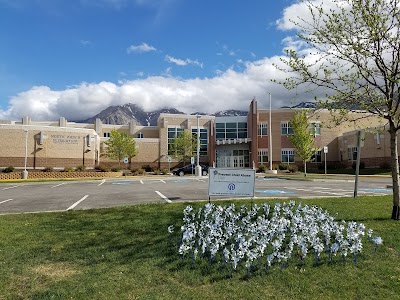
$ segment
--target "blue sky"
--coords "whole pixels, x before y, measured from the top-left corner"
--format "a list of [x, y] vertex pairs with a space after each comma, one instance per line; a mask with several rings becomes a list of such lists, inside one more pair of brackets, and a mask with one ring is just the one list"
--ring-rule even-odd
[[188, 0], [0, 0], [0, 119], [18, 119], [27, 114], [38, 120], [47, 120], [65, 116], [70, 120], [79, 119], [92, 116], [108, 106], [131, 102], [141, 105], [146, 111], [163, 107], [175, 107], [186, 112], [200, 111], [211, 112], [224, 109], [247, 109], [250, 101], [255, 96], [263, 106], [267, 100], [269, 91], [273, 94], [274, 107], [290, 104], [293, 100], [306, 101], [311, 99], [286, 91], [269, 80], [283, 77], [272, 65], [283, 53], [283, 48], [294, 45], [293, 38], [294, 32], [287, 20], [302, 11], [297, 1]]

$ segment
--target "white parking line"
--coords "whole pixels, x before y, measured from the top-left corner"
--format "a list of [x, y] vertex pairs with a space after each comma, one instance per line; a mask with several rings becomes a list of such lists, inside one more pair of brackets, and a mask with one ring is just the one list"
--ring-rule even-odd
[[105, 179], [103, 179], [98, 186], [100, 186], [105, 183]]
[[144, 184], [143, 180], [140, 180], [140, 183], [143, 184]]
[[3, 188], [3, 190], [4, 190], [15, 188], [19, 186], [10, 186], [12, 187]]
[[53, 188], [66, 184], [67, 183], [60, 183], [60, 184], [50, 187]]
[[87, 198], [89, 195], [86, 195], [78, 201], [76, 202], [68, 208], [67, 207], [67, 211], [73, 209], [75, 207]]
[[0, 204], [10, 201], [14, 200], [12, 199], [6, 199], [8, 200], [1, 201]]
[[158, 191], [155, 191], [159, 196], [167, 202], [170, 203], [171, 203], [173, 202], [164, 195]]
[[167, 183], [163, 180], [161, 179], [158, 181], [165, 183], [165, 184]]

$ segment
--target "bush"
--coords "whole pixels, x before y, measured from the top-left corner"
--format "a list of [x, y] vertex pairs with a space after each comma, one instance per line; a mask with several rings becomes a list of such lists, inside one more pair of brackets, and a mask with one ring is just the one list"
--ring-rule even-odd
[[387, 162], [382, 162], [379, 166], [380, 169], [390, 169], [391, 167], [389, 163]]
[[286, 164], [279, 164], [278, 168], [280, 169], [278, 170], [288, 170], [288, 165]]
[[2, 170], [3, 173], [10, 173], [15, 171], [15, 168], [12, 166], [10, 166]]
[[121, 167], [119, 166], [113, 166], [113, 168], [112, 166], [110, 170], [113, 172], [120, 172], [121, 171]]
[[279, 168], [280, 167], [276, 164], [273, 164], [272, 167], [273, 170], [278, 170]]
[[154, 169], [153, 173], [154, 171], [154, 175], [160, 175], [161, 173], [162, 172], [158, 169]]
[[168, 175], [169, 172], [168, 169], [165, 168], [161, 170], [162, 174], [167, 175]]
[[53, 172], [54, 171], [53, 167], [46, 167], [41, 171], [46, 172]]
[[135, 171], [134, 172], [135, 177], [136, 176], [141, 175], [145, 175], [146, 173], [146, 171], [144, 169], [140, 168]]
[[74, 168], [70, 167], [65, 167], [63, 171], [64, 172], [68, 172], [69, 173], [74, 172]]
[[75, 168], [75, 171], [82, 172], [86, 170], [86, 166], [82, 165], [78, 166]]
[[109, 172], [111, 168], [109, 167], [111, 166], [105, 165], [97, 165], [96, 164], [95, 169], [101, 172]]
[[[360, 165], [359, 168], [361, 169], [365, 169], [365, 163], [362, 161], [360, 161]], [[356, 167], [356, 162], [353, 162], [352, 165], [352, 169], [354, 169], [355, 171]]]
[[289, 172], [294, 173], [298, 172], [298, 166], [296, 165], [289, 165], [289, 169], [288, 167]]
[[258, 166], [257, 172], [261, 173], [265, 173], [266, 169], [266, 166], [263, 164], [262, 164]]
[[147, 172], [152, 172], [153, 170], [153, 168], [149, 165], [143, 165], [142, 168], [143, 169]]
[[131, 175], [131, 171], [129, 170], [124, 170], [122, 175], [125, 176], [130, 176]]

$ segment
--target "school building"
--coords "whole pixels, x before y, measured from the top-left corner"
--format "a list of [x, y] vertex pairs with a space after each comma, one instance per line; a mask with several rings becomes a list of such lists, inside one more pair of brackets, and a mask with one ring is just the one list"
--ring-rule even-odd
[[[84, 165], [88, 168], [92, 168], [99, 164], [118, 164], [104, 155], [107, 141], [113, 129], [128, 133], [136, 142], [137, 154], [132, 160], [133, 167], [138, 168], [145, 166], [161, 169], [183, 164], [172, 157], [173, 162], [169, 163], [168, 147], [176, 136], [184, 130], [196, 134], [200, 129], [200, 163], [212, 166], [228, 168], [256, 168], [262, 164], [269, 166], [270, 159], [276, 165], [284, 163], [301, 165], [303, 163], [295, 156], [295, 150], [287, 137], [294, 132], [290, 125], [295, 109], [275, 109], [271, 111], [257, 108], [257, 100], [251, 100], [247, 116], [233, 116], [219, 117], [200, 115], [160, 114], [157, 126], [139, 126], [133, 121], [126, 125], [117, 125], [103, 124], [99, 118], [92, 124], [69, 122], [64, 117], [56, 121], [38, 122], [25, 117], [20, 121], [0, 120], [0, 168], [11, 166], [21, 169], [40, 169], [48, 167], [58, 168], [73, 167]], [[383, 125], [381, 120], [363, 113], [365, 117], [354, 123], [344, 122], [338, 125], [333, 123], [331, 113], [325, 110], [315, 111], [309, 110], [310, 131], [314, 136], [319, 151], [316, 152], [314, 162], [310, 163], [310, 168], [324, 163], [325, 155], [322, 150], [327, 145], [326, 161], [331, 164], [339, 163], [349, 166], [353, 161], [357, 150], [355, 140], [357, 130], [371, 128], [365, 136], [364, 147], [367, 151], [361, 151], [361, 160], [368, 166], [379, 166], [390, 161], [389, 137], [386, 131], [376, 132]], [[361, 112], [348, 114], [358, 118]]]

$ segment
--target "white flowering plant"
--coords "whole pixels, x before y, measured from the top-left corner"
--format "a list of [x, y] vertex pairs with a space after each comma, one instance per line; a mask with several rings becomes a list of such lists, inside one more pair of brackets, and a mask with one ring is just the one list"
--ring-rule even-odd
[[[209, 203], [195, 211], [191, 205], [187, 206], [183, 212], [183, 222], [177, 250], [183, 261], [190, 256], [193, 264], [196, 260], [201, 260], [207, 257], [210, 264], [214, 261], [218, 261], [220, 266], [229, 266], [230, 271], [235, 270], [241, 265], [245, 265], [247, 276], [256, 266], [264, 265], [267, 270], [274, 265], [278, 265], [282, 268], [297, 257], [304, 265], [306, 256], [314, 253], [316, 266], [324, 256], [331, 262], [335, 256], [340, 255], [343, 261], [349, 253], [353, 256], [353, 261], [356, 265], [357, 254], [363, 251], [363, 241], [366, 229], [363, 223], [338, 221], [326, 211], [316, 206], [301, 205], [292, 200], [288, 203], [276, 203], [273, 208], [264, 203], [260, 206], [255, 204], [249, 208], [243, 205], [239, 208], [232, 204], [225, 206], [219, 206]], [[374, 253], [383, 240], [379, 237], [372, 237], [372, 229], [367, 232], [368, 240], [375, 244]], [[167, 230], [171, 235], [173, 226], [171, 225]]]

